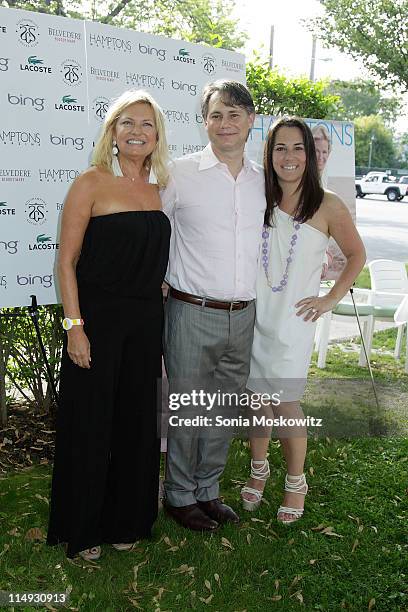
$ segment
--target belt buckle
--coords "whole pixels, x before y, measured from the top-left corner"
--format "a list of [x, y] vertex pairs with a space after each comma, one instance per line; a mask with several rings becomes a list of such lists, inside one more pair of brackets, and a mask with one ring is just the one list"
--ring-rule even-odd
[[239, 304], [241, 302], [239, 301], [231, 301], [230, 303], [229, 312], [231, 313], [233, 311], [233, 307], [235, 304]]

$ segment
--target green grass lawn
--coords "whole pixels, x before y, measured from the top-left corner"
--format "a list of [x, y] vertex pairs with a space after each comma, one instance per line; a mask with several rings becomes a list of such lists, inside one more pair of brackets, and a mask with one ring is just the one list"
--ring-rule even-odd
[[[407, 472], [408, 462], [407, 417], [408, 377], [404, 372], [404, 358], [397, 362], [390, 354], [373, 355], [373, 372], [384, 403], [382, 410], [386, 422], [393, 425], [394, 437], [355, 437], [357, 430], [347, 438], [311, 436], [305, 469], [310, 489], [306, 499], [304, 519], [287, 528], [276, 522], [276, 511], [282, 499], [284, 469], [278, 442], [273, 440], [270, 445], [271, 477], [266, 486], [264, 502], [256, 513], [241, 512], [240, 526], [226, 526], [210, 536], [189, 532], [176, 525], [161, 512], [151, 541], [138, 542], [132, 552], [118, 552], [104, 545], [101, 560], [93, 564], [80, 559], [68, 560], [62, 547], [47, 547], [44, 542], [47, 525], [51, 468], [44, 465], [13, 473], [0, 480], [0, 591], [70, 592], [70, 610], [114, 612], [138, 610], [161, 612], [199, 610], [230, 612], [341, 610], [399, 612], [408, 609], [408, 597], [406, 571]], [[310, 383], [318, 387], [326, 381], [333, 381], [339, 398], [342, 390], [351, 383], [360, 391], [355, 418], [363, 404], [374, 406], [367, 368], [358, 368], [358, 354], [349, 342], [329, 348], [326, 370], [318, 370], [314, 356], [310, 373]], [[229, 460], [220, 485], [225, 501], [240, 510], [239, 490], [248, 476], [249, 452], [247, 442], [236, 440], [231, 445]], [[393, 329], [375, 334], [374, 349], [393, 351], [397, 331]], [[342, 419], [351, 418], [351, 412], [338, 410]]]

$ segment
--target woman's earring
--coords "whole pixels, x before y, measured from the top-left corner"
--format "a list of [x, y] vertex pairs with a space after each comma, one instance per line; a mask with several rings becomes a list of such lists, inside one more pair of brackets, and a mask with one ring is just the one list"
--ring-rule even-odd
[[117, 155], [119, 151], [117, 145], [116, 140], [113, 140], [112, 155]]

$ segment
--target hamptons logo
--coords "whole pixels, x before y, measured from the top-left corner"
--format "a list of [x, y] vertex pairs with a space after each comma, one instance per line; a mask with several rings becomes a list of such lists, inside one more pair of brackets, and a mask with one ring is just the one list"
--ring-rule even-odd
[[36, 132], [20, 131], [4, 131], [0, 131], [0, 143], [21, 146], [26, 145], [37, 146], [41, 146], [41, 140], [40, 133]]
[[135, 86], [140, 87], [146, 87], [160, 89], [164, 90], [165, 86], [165, 78], [154, 75], [126, 72], [126, 84]]
[[132, 52], [132, 45], [130, 40], [127, 40], [110, 36], [105, 36], [101, 34], [95, 34], [89, 33], [89, 42], [90, 46], [96, 46], [96, 47], [115, 51]]
[[185, 49], [186, 48], [181, 48], [178, 52], [178, 54], [173, 56], [173, 60], [177, 62], [179, 62], [187, 64], [195, 64], [196, 62], [195, 58], [190, 57], [190, 52]]
[[46, 168], [44, 169], [39, 169], [39, 178], [40, 182], [70, 182], [74, 180], [79, 174], [79, 170], [75, 169]]
[[0, 201], [0, 216], [6, 215], [10, 216], [14, 216], [16, 214], [16, 210], [17, 209], [8, 207], [7, 202], [5, 201]]
[[172, 123], [180, 123], [185, 124], [190, 122], [190, 116], [188, 112], [183, 112], [178, 110], [174, 110], [166, 109], [168, 110], [163, 110], [163, 112], [168, 121]]
[[81, 112], [85, 112], [85, 106], [77, 101], [78, 100], [70, 95], [64, 95], [59, 102], [54, 104], [55, 110], [62, 111]]
[[39, 234], [36, 238], [36, 242], [28, 244], [28, 251], [51, 250], [59, 250], [59, 243], [53, 242], [51, 236], [47, 236], [46, 234]]
[[37, 73], [48, 74], [52, 74], [52, 67], [44, 65], [44, 60], [34, 55], [28, 57], [26, 64], [20, 63], [20, 71], [28, 71]]
[[39, 39], [39, 27], [33, 20], [29, 19], [23, 19], [18, 21], [16, 25], [16, 31], [18, 38], [19, 42], [23, 45], [27, 47], [33, 47], [38, 45]]

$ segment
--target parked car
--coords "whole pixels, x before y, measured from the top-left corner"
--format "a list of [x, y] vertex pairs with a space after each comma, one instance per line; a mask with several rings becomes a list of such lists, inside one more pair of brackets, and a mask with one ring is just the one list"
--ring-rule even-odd
[[356, 191], [356, 197], [362, 198], [368, 194], [379, 194], [386, 195], [388, 200], [393, 202], [400, 200], [405, 196], [408, 195], [408, 183], [403, 182], [399, 182], [393, 177], [381, 172], [369, 172], [366, 176], [355, 181]]
[[406, 174], [405, 176], [401, 176], [399, 179], [399, 183], [406, 184], [408, 184], [408, 177]]

